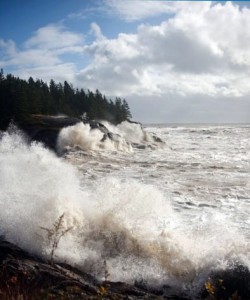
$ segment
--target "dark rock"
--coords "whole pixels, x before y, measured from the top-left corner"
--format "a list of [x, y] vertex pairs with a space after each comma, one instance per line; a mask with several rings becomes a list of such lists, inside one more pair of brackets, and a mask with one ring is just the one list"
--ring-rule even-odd
[[152, 136], [155, 142], [160, 143], [164, 143], [160, 138], [154, 135]]
[[208, 280], [205, 284], [205, 287], [201, 294], [201, 299], [207, 299], [208, 295], [213, 295], [213, 299], [231, 299], [250, 300], [250, 272], [248, 268], [240, 264], [226, 270], [216, 271], [218, 272], [213, 272]]
[[127, 119], [126, 121], [131, 124], [135, 124], [140, 125], [141, 129], [142, 128], [142, 124], [140, 122], [129, 120], [131, 119]]
[[29, 253], [10, 243], [0, 239], [0, 299], [25, 299], [29, 300], [44, 299], [111, 299], [109, 300], [129, 299], [133, 300], [140, 299], [170, 299], [175, 300], [208, 299], [234, 299], [249, 300], [250, 290], [250, 271], [242, 265], [237, 265], [230, 269], [213, 272], [204, 284], [203, 290], [198, 294], [191, 298], [186, 295], [184, 291], [177, 290], [173, 287], [166, 285], [159, 287], [148, 286], [147, 281], [139, 280], [133, 285], [122, 282], [100, 281], [85, 272], [65, 263], [48, 264], [45, 260]]
[[58, 135], [61, 129], [65, 127], [74, 125], [82, 121], [77, 118], [68, 117], [62, 116], [58, 116], [36, 115], [31, 115], [27, 121], [18, 125], [23, 131], [27, 134], [31, 141], [35, 141], [42, 142], [44, 145], [53, 150], [56, 150], [57, 140]]
[[58, 135], [62, 128], [75, 125], [76, 123], [84, 122], [84, 124], [89, 124], [91, 129], [98, 129], [104, 134], [102, 140], [103, 141], [108, 138], [112, 140], [116, 136], [110, 132], [103, 124], [95, 120], [86, 120], [85, 118], [83, 122], [81, 119], [71, 117], [61, 116], [34, 115], [31, 115], [27, 121], [23, 123], [18, 125], [27, 135], [31, 141], [41, 142], [47, 147], [55, 151], [57, 150], [57, 141]]
[[122, 137], [118, 134], [115, 134], [111, 132], [106, 133], [104, 134], [102, 139], [101, 141], [103, 142], [108, 139], [109, 139], [113, 141], [117, 141], [118, 142], [121, 138]]
[[32, 255], [12, 244], [0, 239], [0, 299], [77, 299], [129, 299], [133, 300], [138, 299], [158, 299], [157, 294], [150, 292], [139, 287], [120, 282], [100, 282], [90, 275], [65, 263], [60, 263], [51, 265], [42, 259]]
[[[74, 125], [81, 122], [85, 124], [89, 124], [91, 130], [100, 130], [103, 134], [101, 141], [102, 142], [108, 139], [117, 142], [121, 141], [121, 137], [119, 134], [115, 134], [109, 131], [107, 127], [100, 122], [95, 120], [90, 120], [86, 118], [80, 119], [72, 117], [62, 116], [35, 115], [34, 115], [30, 115], [28, 120], [22, 123], [17, 125], [27, 136], [30, 141], [35, 141], [43, 143], [45, 146], [54, 151], [57, 152], [57, 141], [58, 135], [63, 128]], [[152, 135], [153, 139], [155, 143], [164, 143], [158, 136]], [[133, 147], [140, 149], [145, 149], [147, 146], [135, 143], [134, 142]], [[143, 129], [140, 123], [128, 120], [128, 122], [133, 124], [137, 124], [141, 127], [142, 131], [146, 134]], [[156, 146], [149, 144], [148, 146], [152, 148]], [[64, 153], [63, 150], [60, 154]], [[0, 136], [1, 139], [1, 133]], [[146, 141], [146, 135], [145, 139]]]
[[143, 144], [136, 143], [132, 143], [132, 145], [133, 147], [141, 150], [145, 150], [147, 147], [147, 145]]
[[[108, 134], [109, 132], [109, 130], [101, 123], [95, 120], [89, 120], [88, 123], [90, 125], [91, 129], [98, 129], [105, 134]], [[85, 123], [86, 125], [86, 122]]]

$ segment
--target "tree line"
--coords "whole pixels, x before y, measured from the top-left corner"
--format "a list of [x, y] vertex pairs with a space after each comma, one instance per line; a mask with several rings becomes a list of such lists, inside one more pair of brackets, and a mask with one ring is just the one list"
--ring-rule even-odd
[[30, 115], [34, 114], [55, 115], [61, 114], [74, 117], [81, 118], [83, 115], [89, 119], [106, 120], [112, 123], [117, 124], [132, 117], [129, 106], [126, 100], [118, 97], [113, 100], [109, 99], [98, 90], [94, 92], [87, 90], [75, 88], [65, 80], [64, 83], [56, 83], [52, 78], [49, 84], [39, 79], [34, 80], [31, 76], [28, 80], [21, 79], [10, 74], [5, 75], [1, 68], [0, 75], [0, 129], [6, 128], [11, 120], [21, 123], [28, 121]]

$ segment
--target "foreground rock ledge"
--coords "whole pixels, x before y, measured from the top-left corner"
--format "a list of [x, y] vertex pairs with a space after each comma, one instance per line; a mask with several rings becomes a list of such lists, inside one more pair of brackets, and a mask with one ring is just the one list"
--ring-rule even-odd
[[25, 299], [29, 300], [44, 299], [111, 299], [109, 300], [127, 299], [189, 299], [184, 297], [163, 297], [162, 292], [158, 291], [151, 291], [121, 282], [98, 282], [94, 277], [67, 264], [63, 263], [50, 265], [40, 258], [34, 256], [14, 245], [4, 240], [0, 240], [0, 299]]
[[[169, 286], [163, 286], [160, 290], [156, 290], [149, 288], [142, 284], [132, 285], [120, 282], [109, 282], [111, 281], [100, 282], [92, 276], [65, 263], [49, 264], [41, 258], [32, 255], [18, 247], [0, 238], [0, 300], [33, 300], [56, 299], [108, 299], [112, 300], [127, 299], [133, 300], [138, 299], [159, 299], [191, 300], [180, 291], [177, 295], [172, 293]], [[196, 299], [201, 299], [214, 300], [219, 299], [246, 300], [250, 300], [250, 273], [248, 269], [241, 264], [232, 269], [224, 271], [219, 271], [211, 275], [206, 283], [207, 287], [202, 289], [192, 300]]]

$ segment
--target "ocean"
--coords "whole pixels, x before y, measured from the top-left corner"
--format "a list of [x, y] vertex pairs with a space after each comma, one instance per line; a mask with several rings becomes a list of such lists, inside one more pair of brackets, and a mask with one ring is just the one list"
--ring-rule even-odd
[[108, 139], [101, 142], [103, 134], [98, 130], [91, 131], [88, 125], [80, 124], [62, 129], [58, 139], [59, 156], [38, 143], [28, 144], [23, 133], [16, 129], [12, 129], [2, 135], [0, 143], [0, 234], [10, 241], [36, 254], [48, 257], [51, 250], [43, 228], [52, 228], [58, 218], [64, 213], [63, 227], [72, 229], [61, 238], [55, 253], [55, 259], [73, 264], [102, 280], [104, 261], [109, 274], [109, 280], [129, 282], [143, 281], [150, 285], [158, 286], [166, 284], [183, 289], [191, 295], [199, 290], [212, 271], [229, 269], [240, 263], [250, 269], [250, 125], [219, 125], [151, 124], [143, 126], [125, 122], [117, 126], [104, 122], [105, 126], [115, 134], [112, 141]]

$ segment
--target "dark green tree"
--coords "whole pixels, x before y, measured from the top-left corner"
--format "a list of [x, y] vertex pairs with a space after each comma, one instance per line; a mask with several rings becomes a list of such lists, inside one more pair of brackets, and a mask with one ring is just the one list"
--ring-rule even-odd
[[51, 78], [49, 85], [41, 80], [37, 79], [36, 82], [31, 76], [27, 81], [14, 76], [10, 74], [4, 75], [2, 68], [0, 74], [0, 129], [5, 129], [11, 120], [14, 120], [21, 124], [29, 120], [29, 117], [34, 114], [45, 114], [52, 115], [63, 114], [80, 118], [82, 115], [86, 115], [89, 119], [106, 120], [116, 124], [131, 118], [131, 114], [128, 104], [125, 99], [117, 98], [114, 101], [105, 97], [98, 89], [94, 92], [88, 90], [85, 93], [84, 89], [76, 89], [65, 80], [63, 84], [57, 83]]

